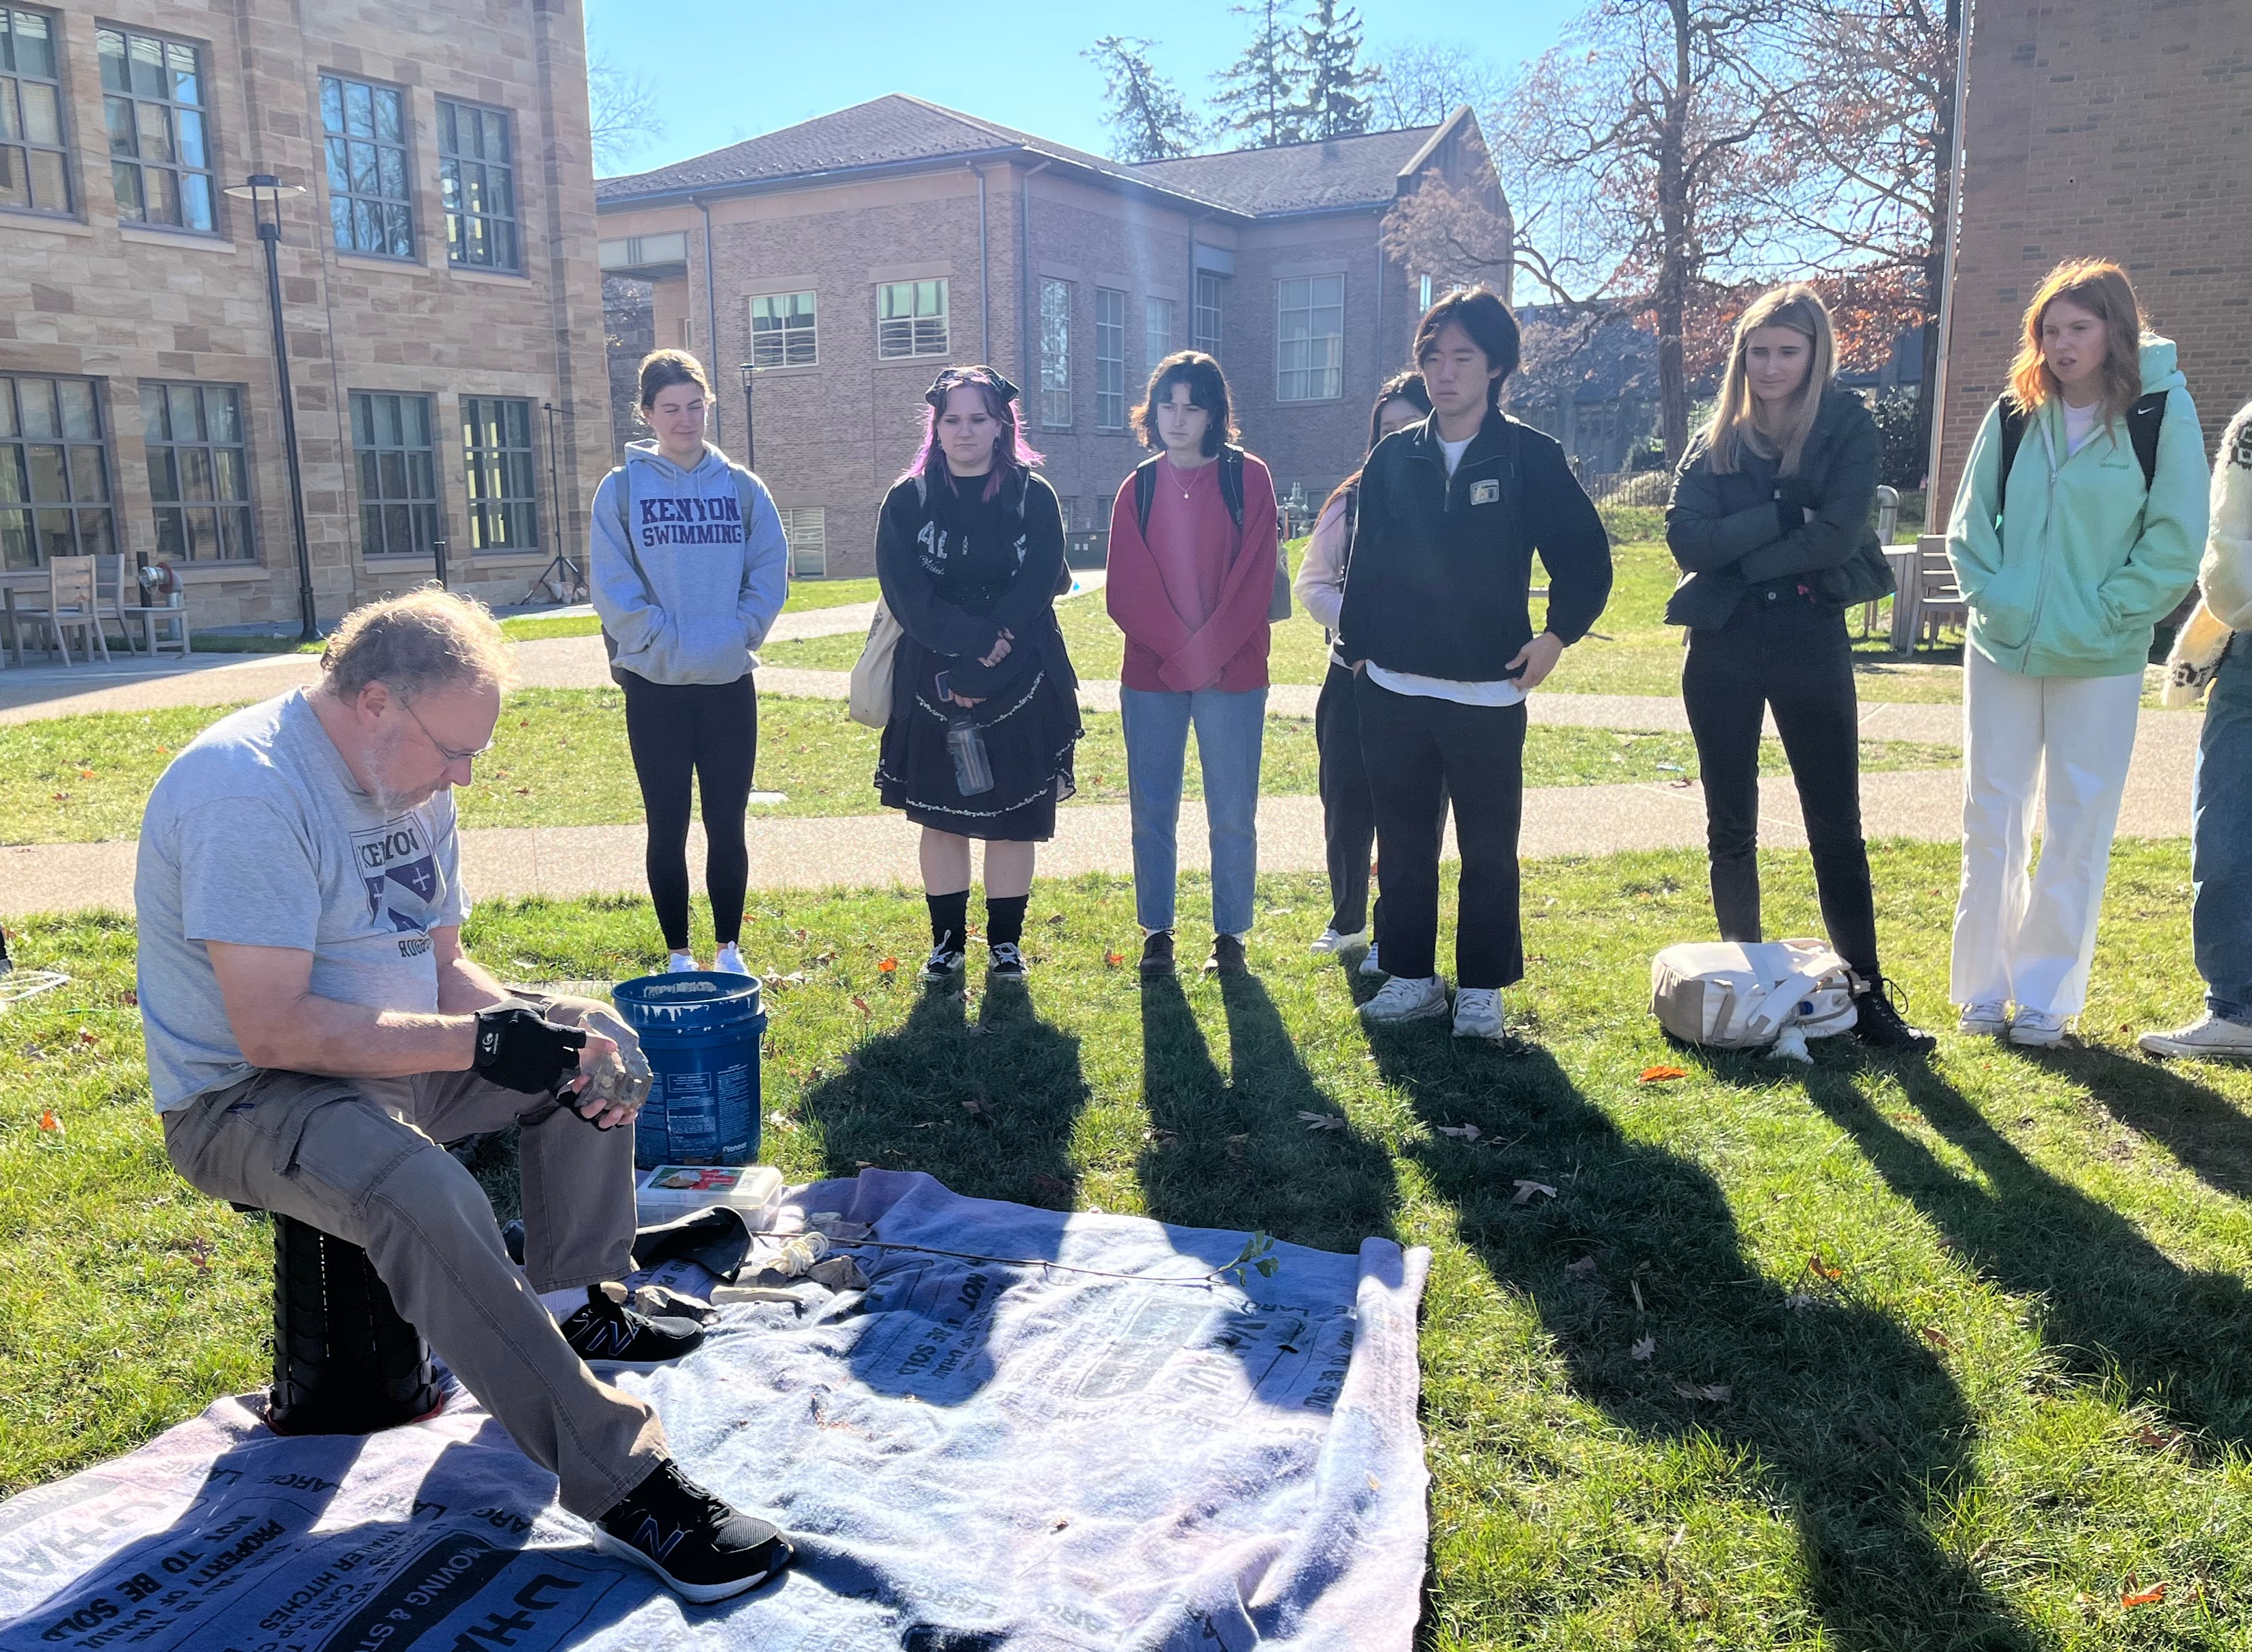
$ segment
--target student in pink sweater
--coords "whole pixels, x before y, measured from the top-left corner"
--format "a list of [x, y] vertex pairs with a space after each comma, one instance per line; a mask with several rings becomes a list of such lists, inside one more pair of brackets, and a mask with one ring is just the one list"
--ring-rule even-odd
[[1137, 913], [1145, 938], [1140, 968], [1146, 977], [1173, 973], [1178, 823], [1189, 728], [1196, 728], [1211, 850], [1214, 938], [1206, 972], [1244, 973], [1256, 871], [1255, 820], [1267, 688], [1269, 619], [1278, 564], [1275, 498], [1268, 468], [1234, 445], [1228, 389], [1218, 362], [1206, 354], [1184, 351], [1160, 362], [1136, 417], [1144, 445], [1161, 450], [1122, 484], [1113, 510], [1106, 594], [1109, 613], [1126, 635], [1121, 698], [1130, 797]]

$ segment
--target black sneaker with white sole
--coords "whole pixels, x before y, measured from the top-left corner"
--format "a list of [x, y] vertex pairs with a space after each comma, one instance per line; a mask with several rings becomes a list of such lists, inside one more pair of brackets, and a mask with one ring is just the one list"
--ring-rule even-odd
[[1027, 972], [1027, 964], [1018, 944], [1010, 942], [999, 942], [992, 945], [990, 949], [989, 976], [994, 979], [1006, 981], [1024, 981]]
[[794, 1550], [776, 1526], [743, 1513], [685, 1477], [671, 1461], [663, 1461], [618, 1504], [593, 1524], [594, 1541], [603, 1551], [646, 1566], [684, 1599], [699, 1603], [714, 1602], [749, 1592], [789, 1566]]
[[645, 1315], [628, 1305], [629, 1295], [623, 1284], [610, 1281], [587, 1287], [587, 1302], [560, 1323], [565, 1340], [587, 1364], [611, 1370], [653, 1371], [695, 1350], [705, 1338], [705, 1327], [694, 1319]]
[[921, 972], [920, 979], [923, 983], [931, 985], [942, 984], [964, 969], [964, 953], [958, 948], [939, 946], [932, 949]]
[[1877, 976], [1862, 984], [1854, 997], [1858, 1016], [1851, 1033], [1859, 1041], [1875, 1049], [1923, 1053], [1936, 1046], [1935, 1035], [1908, 1022], [1901, 1011], [1907, 1002], [1906, 994], [1887, 977]]

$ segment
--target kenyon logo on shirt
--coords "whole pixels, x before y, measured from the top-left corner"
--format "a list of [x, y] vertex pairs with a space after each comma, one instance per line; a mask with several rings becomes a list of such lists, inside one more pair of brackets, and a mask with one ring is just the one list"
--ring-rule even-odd
[[643, 549], [661, 545], [742, 544], [745, 537], [738, 497], [733, 492], [716, 497], [637, 498], [640, 518], [640, 540]]

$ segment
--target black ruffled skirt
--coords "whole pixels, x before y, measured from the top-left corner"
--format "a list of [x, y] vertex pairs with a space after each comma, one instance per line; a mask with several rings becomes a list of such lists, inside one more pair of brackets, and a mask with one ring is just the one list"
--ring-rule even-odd
[[1042, 639], [1038, 664], [966, 713], [980, 726], [994, 781], [991, 789], [969, 798], [960, 794], [947, 738], [949, 721], [965, 709], [936, 698], [935, 677], [949, 662], [903, 635], [895, 657], [892, 716], [882, 732], [874, 781], [884, 806], [902, 809], [911, 822], [934, 829], [984, 841], [1046, 842], [1053, 836], [1057, 805], [1075, 793], [1074, 746], [1081, 733], [1074, 675], [1059, 635]]

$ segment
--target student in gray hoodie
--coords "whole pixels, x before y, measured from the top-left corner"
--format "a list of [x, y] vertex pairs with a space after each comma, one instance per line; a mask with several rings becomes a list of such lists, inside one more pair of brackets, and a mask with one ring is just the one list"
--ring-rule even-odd
[[744, 823], [757, 752], [756, 651], [785, 600], [787, 547], [777, 511], [763, 483], [703, 439], [712, 392], [701, 364], [684, 351], [652, 352], [640, 364], [640, 410], [655, 439], [629, 444], [625, 462], [600, 483], [592, 509], [590, 593], [613, 655], [612, 674], [625, 691], [628, 738], [647, 815], [646, 873], [673, 971], [696, 968], [689, 941], [690, 883], [686, 857], [692, 774], [700, 790], [707, 843], [705, 878], [718, 948], [714, 969], [747, 975], [738, 945], [749, 869]]

